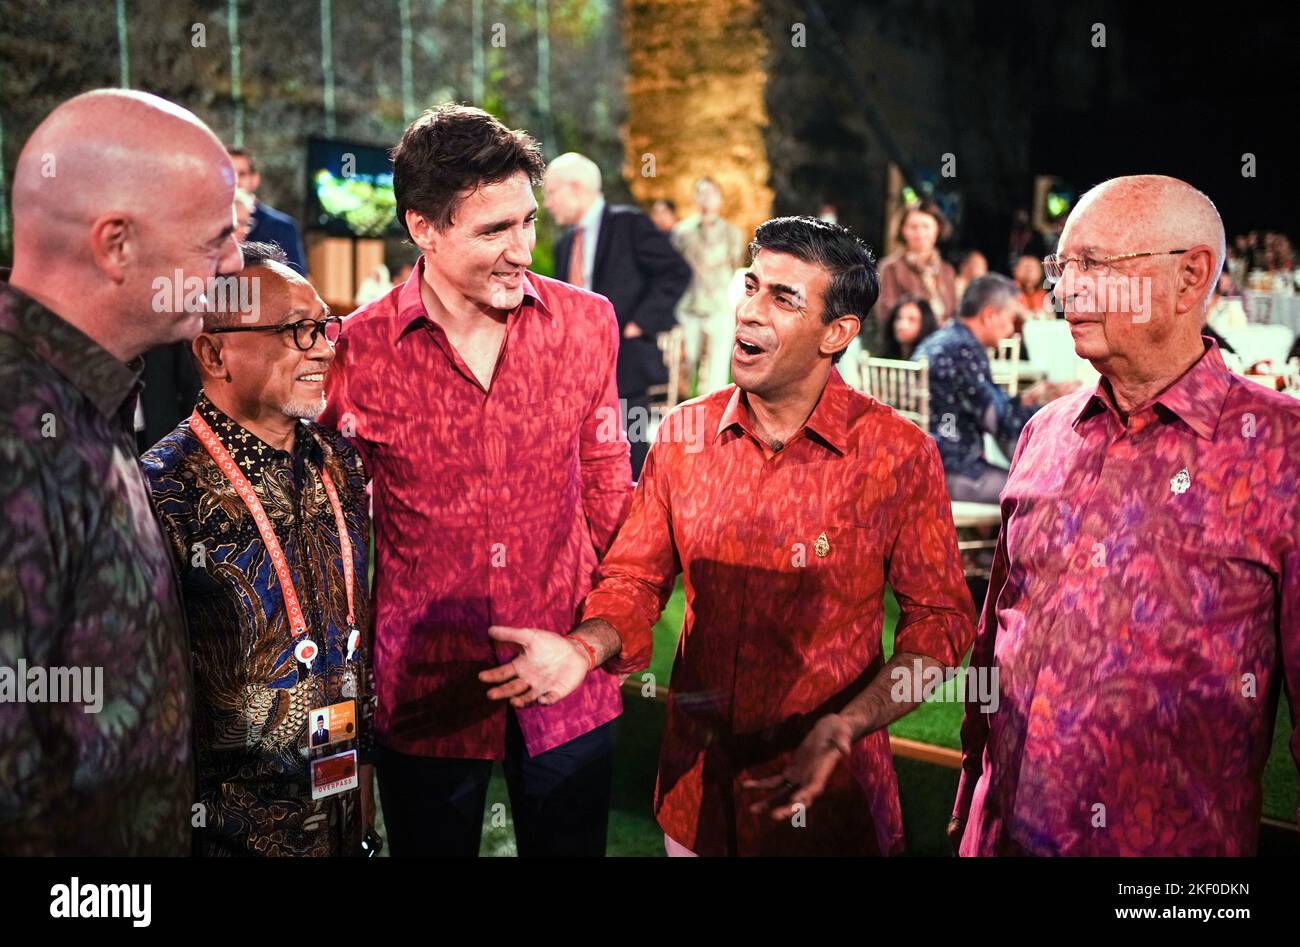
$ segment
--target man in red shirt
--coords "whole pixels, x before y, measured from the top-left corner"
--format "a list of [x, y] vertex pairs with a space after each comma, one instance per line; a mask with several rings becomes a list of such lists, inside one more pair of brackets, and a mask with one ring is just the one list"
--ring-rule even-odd
[[[708, 854], [897, 854], [903, 847], [901, 815], [886, 726], [920, 701], [921, 682], [959, 664], [973, 637], [974, 609], [964, 583], [938, 449], [925, 431], [845, 383], [834, 366], [876, 301], [877, 276], [868, 247], [839, 225], [804, 217], [769, 220], [755, 234], [732, 355], [733, 385], [683, 405], [660, 426], [627, 518], [584, 607], [585, 619], [568, 638], [540, 629], [494, 628], [493, 635], [518, 644], [522, 653], [502, 667], [482, 674], [492, 697], [523, 706], [560, 702], [600, 671], [629, 672], [645, 666], [651, 652], [651, 631], [680, 573], [685, 577], [686, 616], [675, 660], [654, 808], [671, 850]], [[882, 655], [884, 583], [890, 583], [900, 607], [892, 661]]]
[[353, 439], [372, 475], [376, 557], [374, 580], [377, 776], [393, 854], [477, 854], [492, 759], [504, 760], [519, 854], [604, 854], [611, 773], [612, 721], [622, 711], [616, 676], [601, 669], [555, 705], [509, 709], [486, 698], [476, 673], [508, 659], [513, 649], [488, 637], [492, 624], [570, 629], [600, 559], [625, 513], [632, 493], [628, 444], [619, 427], [615, 376], [618, 330], [611, 304], [593, 293], [529, 273], [537, 207], [533, 191], [545, 169], [536, 142], [478, 109], [448, 105], [429, 110], [409, 126], [392, 156], [398, 217], [423, 255], [410, 279], [346, 320], [327, 384], [328, 406], [321, 420]]

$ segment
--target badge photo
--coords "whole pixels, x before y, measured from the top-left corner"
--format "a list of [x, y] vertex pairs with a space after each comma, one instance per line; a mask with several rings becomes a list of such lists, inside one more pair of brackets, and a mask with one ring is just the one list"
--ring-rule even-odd
[[333, 744], [355, 740], [357, 736], [355, 701], [348, 700], [323, 707], [315, 708], [310, 711], [308, 718], [308, 744], [313, 751]]

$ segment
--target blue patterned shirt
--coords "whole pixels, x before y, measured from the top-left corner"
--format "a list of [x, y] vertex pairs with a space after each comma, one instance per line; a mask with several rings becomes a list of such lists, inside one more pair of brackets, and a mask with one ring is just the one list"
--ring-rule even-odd
[[[352, 855], [358, 850], [362, 828], [356, 790], [313, 801], [309, 781], [309, 713], [318, 708], [354, 700], [353, 731], [327, 752], [359, 750], [361, 764], [371, 762], [373, 705], [369, 663], [371, 651], [367, 582], [369, 522], [366, 474], [359, 455], [343, 436], [300, 421], [292, 453], [272, 447], [229, 417], [202, 394], [196, 407], [255, 490], [282, 548], [311, 638], [321, 649], [310, 670], [296, 660], [283, 594], [265, 544], [245, 504], [185, 420], [142, 457], [154, 504], [173, 547], [189, 622], [195, 685], [195, 747], [199, 798], [205, 817], [197, 832], [200, 855]], [[355, 624], [361, 631], [361, 647], [349, 662], [346, 583], [337, 523], [320, 477], [327, 469], [338, 493], [353, 551]]]
[[992, 433], [1007, 457], [1012, 457], [1020, 432], [1037, 407], [1025, 405], [993, 382], [987, 351], [961, 319], [954, 319], [921, 342], [913, 356], [914, 360], [927, 359], [929, 364], [930, 432], [937, 442], [945, 473], [977, 477], [984, 471], [984, 433]]

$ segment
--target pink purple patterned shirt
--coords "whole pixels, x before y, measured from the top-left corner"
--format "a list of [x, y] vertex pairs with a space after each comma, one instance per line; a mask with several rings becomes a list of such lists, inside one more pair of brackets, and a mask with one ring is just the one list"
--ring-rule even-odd
[[[1288, 689], [1293, 722], [1300, 697], [1300, 401], [1229, 373], [1216, 346], [1208, 341], [1205, 355], [1166, 391], [1122, 422], [1107, 384], [1056, 401], [1034, 417], [1023, 432], [1001, 502], [1003, 525], [986, 605], [971, 664], [998, 669], [999, 704], [991, 715], [969, 703], [963, 728], [964, 768], [954, 814], [967, 819], [961, 854], [1124, 855], [1248, 855], [1256, 849], [1261, 807], [1261, 776], [1271, 743], [1280, 684]], [[1290, 746], [1300, 761], [1299, 729]]]

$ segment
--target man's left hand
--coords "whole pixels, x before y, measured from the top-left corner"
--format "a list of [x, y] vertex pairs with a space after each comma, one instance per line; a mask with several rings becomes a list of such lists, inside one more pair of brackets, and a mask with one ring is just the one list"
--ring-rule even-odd
[[589, 657], [582, 645], [566, 636], [539, 629], [492, 626], [488, 634], [494, 639], [516, 645], [521, 650], [512, 660], [498, 667], [479, 673], [479, 679], [484, 683], [496, 685], [487, 692], [488, 698], [494, 700], [509, 699], [512, 706], [518, 708], [527, 706], [535, 702], [544, 705], [552, 704], [571, 694], [582, 682], [590, 667]]
[[750, 806], [750, 811], [755, 814], [768, 810], [773, 820], [790, 819], [801, 806], [805, 811], [824, 790], [827, 782], [842, 757], [847, 758], [851, 752], [853, 729], [849, 722], [836, 713], [821, 718], [795, 751], [789, 763], [781, 774], [761, 780], [747, 780], [743, 788], [769, 792], [766, 797]]
[[629, 321], [624, 327], [622, 335], [625, 338], [636, 338], [643, 335], [643, 331], [636, 323]]

